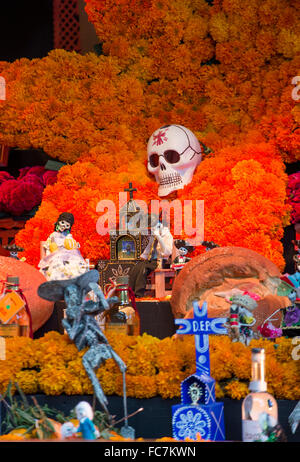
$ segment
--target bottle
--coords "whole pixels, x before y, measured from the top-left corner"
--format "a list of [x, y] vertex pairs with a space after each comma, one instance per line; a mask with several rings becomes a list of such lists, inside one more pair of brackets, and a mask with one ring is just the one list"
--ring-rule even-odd
[[[27, 312], [24, 306], [7, 322], [3, 323], [0, 323], [0, 336], [5, 337], [23, 336], [30, 337], [30, 320]], [[19, 293], [19, 277], [7, 276], [4, 290], [2, 295], [5, 296], [5, 295], [13, 292], [17, 294]]]
[[133, 307], [129, 297], [129, 276], [119, 276], [116, 281], [117, 282], [116, 293], [119, 299], [119, 301], [114, 307], [110, 309], [106, 317], [105, 326], [105, 331], [116, 331], [130, 335], [139, 335], [140, 328], [138, 315], [136, 311]]
[[265, 349], [255, 348], [252, 351], [251, 381], [249, 386], [250, 392], [243, 401], [242, 406], [242, 440], [245, 442], [255, 442], [274, 441], [275, 430], [274, 430], [278, 423], [278, 410], [277, 403], [273, 396], [267, 392], [267, 384], [265, 380]]

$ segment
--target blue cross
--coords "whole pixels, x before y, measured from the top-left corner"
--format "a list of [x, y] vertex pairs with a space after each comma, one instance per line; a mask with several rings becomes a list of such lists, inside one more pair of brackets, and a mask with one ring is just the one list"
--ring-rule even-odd
[[221, 326], [227, 322], [227, 318], [207, 318], [207, 302], [204, 302], [201, 308], [197, 301], [193, 301], [194, 314], [194, 318], [186, 319], [175, 319], [175, 324], [184, 326], [175, 331], [178, 334], [195, 334], [196, 362], [196, 370], [199, 375], [204, 374], [210, 377], [209, 338], [209, 334], [217, 334], [222, 335], [227, 334], [227, 329]]

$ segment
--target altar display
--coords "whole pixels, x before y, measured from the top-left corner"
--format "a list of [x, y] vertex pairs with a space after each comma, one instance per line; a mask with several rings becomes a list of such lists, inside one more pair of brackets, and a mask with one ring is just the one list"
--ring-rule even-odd
[[[20, 283], [4, 290], [0, 297], [0, 338], [0, 392], [6, 397], [15, 392], [50, 397], [72, 400], [72, 410], [77, 409], [76, 423], [69, 419], [49, 433], [64, 441], [136, 438], [142, 426], [147, 427], [147, 438], [153, 438], [160, 415], [154, 418], [152, 403], [158, 398], [168, 402], [166, 433], [159, 436], [175, 441], [223, 441], [227, 438], [274, 441], [277, 437], [280, 399], [295, 407], [290, 423], [294, 439], [299, 421], [299, 409], [293, 402], [300, 399], [299, 349], [297, 343], [300, 321], [299, 237], [297, 233], [299, 175], [288, 177], [289, 165], [299, 161], [299, 84], [294, 78], [299, 70], [298, 36], [299, 6], [286, 0], [250, 1], [138, 1], [84, 0], [86, 12], [100, 43], [88, 54], [55, 49], [42, 58], [0, 62], [0, 81], [5, 80], [6, 98], [0, 101], [0, 145], [41, 150], [47, 155], [64, 163], [59, 172], [34, 182], [39, 194], [29, 198], [39, 201], [35, 215], [16, 234], [13, 249], [22, 261], [10, 257], [0, 268], [0, 280]], [[104, 412], [110, 431], [114, 421], [112, 406], [125, 425], [120, 433], [100, 432], [87, 399], [91, 396]], [[15, 180], [1, 171], [0, 212], [9, 203], [18, 211], [27, 197], [9, 197]], [[296, 274], [285, 273], [287, 258], [283, 244], [284, 230], [292, 224], [296, 230], [292, 260]], [[32, 335], [47, 324], [56, 302], [62, 302], [60, 334], [49, 324], [43, 337], [35, 340]], [[263, 405], [271, 407], [260, 419], [253, 408], [255, 397], [249, 391], [266, 393], [264, 374], [270, 391]], [[132, 409], [140, 399], [145, 410], [143, 424], [128, 426], [130, 400]], [[40, 433], [30, 430], [31, 437], [44, 439], [52, 425], [35, 408], [28, 421], [37, 412], [40, 418]], [[260, 377], [254, 371], [258, 352], [267, 354], [266, 368], [260, 365]], [[27, 313], [26, 326], [13, 322]], [[129, 200], [120, 204], [120, 194], [129, 193]], [[236, 401], [241, 401], [238, 414], [232, 412]], [[200, 201], [205, 215], [198, 215]], [[151, 207], [156, 204], [156, 222]], [[260, 390], [253, 387], [260, 380]]]

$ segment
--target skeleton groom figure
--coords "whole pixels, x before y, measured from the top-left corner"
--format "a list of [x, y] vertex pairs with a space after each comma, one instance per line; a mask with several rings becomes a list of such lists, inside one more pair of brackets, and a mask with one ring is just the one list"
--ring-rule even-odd
[[147, 146], [148, 162], [147, 166], [149, 173], [154, 175], [157, 183], [159, 184], [158, 191], [158, 196], [166, 196], [176, 190], [181, 189], [192, 181], [193, 175], [196, 168], [201, 162], [202, 155], [200, 143], [194, 134], [188, 129], [180, 125], [167, 125], [156, 130], [151, 136]]
[[[126, 371], [126, 366], [123, 361], [111, 347], [96, 320], [95, 316], [107, 310], [118, 301], [118, 297], [105, 298], [103, 293], [98, 285], [99, 273], [95, 270], [91, 270], [74, 279], [50, 281], [41, 284], [38, 289], [38, 295], [42, 298], [51, 301], [65, 300], [67, 306], [66, 315], [62, 323], [69, 337], [76, 345], [78, 351], [87, 350], [82, 357], [82, 364], [93, 386], [96, 397], [107, 414], [110, 417], [108, 409], [108, 401], [98, 380], [96, 373], [97, 369], [109, 359], [114, 359], [119, 368], [122, 373]], [[87, 296], [92, 290], [97, 301], [90, 300]]]
[[150, 239], [148, 244], [144, 251], [140, 256], [140, 260], [131, 270], [129, 276], [129, 285], [134, 292], [136, 297], [141, 298], [145, 293], [148, 275], [158, 267], [163, 267], [167, 262], [171, 263], [171, 259], [173, 248], [173, 237], [168, 227], [166, 226], [153, 216], [151, 216], [152, 220], [152, 226]]

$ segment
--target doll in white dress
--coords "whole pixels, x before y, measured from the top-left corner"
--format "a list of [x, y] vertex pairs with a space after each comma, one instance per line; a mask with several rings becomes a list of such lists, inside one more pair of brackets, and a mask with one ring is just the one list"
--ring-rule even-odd
[[47, 280], [58, 280], [74, 278], [86, 272], [89, 269], [87, 263], [82, 256], [79, 250], [80, 244], [72, 237], [71, 230], [74, 223], [74, 216], [70, 213], [64, 211], [58, 218], [55, 224], [53, 233], [51, 233], [44, 245], [45, 255], [38, 264], [40, 270]]

